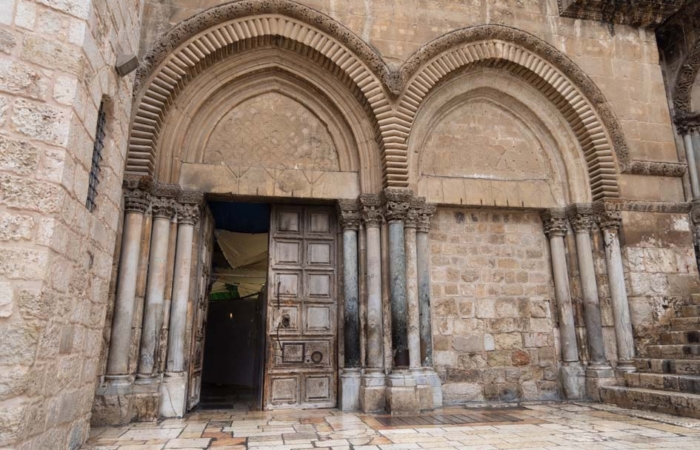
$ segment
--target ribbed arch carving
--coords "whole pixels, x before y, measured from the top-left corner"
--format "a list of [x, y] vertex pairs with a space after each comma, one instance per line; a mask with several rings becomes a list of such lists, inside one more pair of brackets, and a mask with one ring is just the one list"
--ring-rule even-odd
[[[593, 105], [578, 86], [558, 67], [551, 62], [550, 57], [560, 63], [570, 62], [567, 58], [553, 48], [531, 35], [504, 27], [496, 26], [485, 26], [464, 30], [443, 37], [425, 47], [408, 61], [401, 71], [405, 86], [399, 99], [396, 116], [397, 139], [407, 142], [417, 112], [428, 94], [435, 86], [452, 73], [486, 65], [509, 71], [533, 85], [556, 106], [573, 130], [584, 153], [588, 168], [593, 199], [613, 198], [619, 196], [616, 161], [613, 151], [617, 149], [617, 160], [627, 161], [627, 150], [620, 131], [618, 148], [610, 141], [606, 127]], [[546, 52], [538, 53], [520, 43], [538, 44]], [[587, 87], [590, 91], [592, 83], [582, 73], [578, 80], [591, 84]], [[602, 94], [596, 92], [596, 97], [602, 101]]]
[[[137, 75], [136, 85], [140, 88], [133, 117], [126, 171], [129, 175], [152, 175], [156, 163], [158, 140], [165, 117], [178, 94], [196, 77], [214, 63], [250, 48], [262, 46], [278, 46], [295, 51], [311, 59], [342, 80], [369, 112], [371, 121], [375, 127], [379, 146], [383, 152], [385, 127], [381, 124], [391, 112], [391, 107], [378, 71], [386, 77], [387, 72], [374, 52], [350, 32], [336, 24], [328, 24], [329, 18], [313, 10], [291, 2], [279, 0], [258, 4], [249, 1], [237, 2], [210, 9], [179, 25], [165, 39], [166, 43], [156, 46]], [[390, 168], [384, 165], [383, 169], [385, 184], [395, 185]], [[260, 10], [269, 13], [228, 19]], [[324, 25], [334, 31], [334, 36], [321, 29]], [[316, 22], [320, 27], [311, 26], [308, 22]], [[301, 16], [305, 21], [292, 16]], [[290, 15], [280, 15], [280, 11]]]

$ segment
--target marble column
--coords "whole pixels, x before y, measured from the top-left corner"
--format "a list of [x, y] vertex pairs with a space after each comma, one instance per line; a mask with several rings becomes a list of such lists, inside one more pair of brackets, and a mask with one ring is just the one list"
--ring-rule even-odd
[[161, 394], [160, 415], [164, 417], [181, 417], [186, 413], [187, 391], [186, 343], [185, 339], [190, 288], [194, 228], [200, 217], [200, 207], [201, 197], [193, 193], [184, 193], [177, 208], [177, 221], [178, 219], [175, 265], [173, 280], [173, 289], [171, 305], [166, 370], [160, 390]]
[[599, 226], [603, 230], [607, 268], [616, 337], [618, 359], [616, 369], [622, 372], [635, 372], [635, 367], [633, 359], [635, 355], [633, 331], [631, 321], [620, 246], [618, 234], [621, 224], [621, 213], [617, 211], [602, 211], [598, 216]]
[[364, 194], [360, 198], [362, 218], [365, 226], [367, 247], [366, 254], [367, 316], [367, 366], [362, 377], [360, 392], [360, 401], [362, 412], [382, 412], [386, 408], [385, 387], [383, 337], [382, 270], [381, 245], [381, 227], [383, 220], [383, 214], [380, 195]]
[[564, 238], [567, 233], [567, 222], [565, 209], [552, 209], [545, 211], [542, 215], [545, 233], [549, 238], [551, 258], [551, 262], [559, 320], [559, 327], [562, 364], [560, 368], [560, 378], [566, 399], [579, 399], [585, 396], [585, 380], [582, 365], [580, 361], [575, 326], [575, 322], [569, 283], [569, 275], [567, 265], [566, 251]]
[[411, 202], [404, 221], [404, 231], [406, 263], [406, 295], [408, 326], [409, 367], [414, 373], [422, 367], [421, 363], [419, 302], [418, 293], [418, 270], [417, 266], [416, 229], [418, 224], [419, 212], [425, 204], [424, 199], [412, 198]]
[[[570, 222], [576, 234], [576, 245], [584, 307], [584, 312], [589, 353], [589, 363], [586, 373], [587, 378], [608, 378], [613, 376], [612, 368], [606, 359], [600, 307], [590, 234], [595, 221], [591, 206], [580, 204], [571, 206], [568, 212]], [[591, 395], [595, 398], [598, 394]]]
[[130, 385], [129, 356], [131, 343], [135, 295], [144, 216], [150, 201], [150, 182], [146, 179], [134, 179], [130, 178], [124, 180], [124, 200], [125, 216], [124, 220], [115, 304], [105, 379], [110, 384], [114, 386]]
[[429, 235], [431, 219], [436, 210], [436, 205], [426, 204], [420, 209], [418, 219], [416, 241], [419, 318], [420, 352], [421, 364], [427, 380], [431, 388], [433, 407], [438, 408], [442, 407], [443, 401], [441, 383], [440, 379], [433, 367], [432, 327], [430, 298], [431, 300], [430, 248]]
[[695, 151], [693, 143], [693, 135], [694, 129], [691, 128], [681, 130], [684, 139], [685, 149], [692, 194], [693, 199], [700, 197], [700, 181], [696, 164]]
[[339, 200], [338, 205], [340, 220], [343, 232], [343, 276], [344, 310], [344, 366], [340, 375], [341, 386], [340, 399], [340, 410], [345, 411], [354, 411], [360, 409], [360, 388], [361, 376], [360, 372], [361, 362], [359, 302], [358, 255], [358, 231], [360, 223], [359, 205], [357, 201]]
[[137, 383], [148, 384], [157, 380], [155, 376], [157, 371], [156, 364], [157, 345], [159, 340], [162, 326], [164, 297], [166, 286], [170, 224], [175, 212], [174, 196], [177, 195], [177, 186], [159, 186], [153, 192], [151, 204], [153, 222], [152, 229], [145, 302], [143, 317], [137, 379]]
[[419, 409], [419, 403], [415, 377], [408, 369], [410, 363], [409, 354], [408, 329], [408, 313], [406, 283], [406, 253], [404, 229], [404, 221], [408, 212], [412, 195], [409, 190], [399, 189], [388, 189], [383, 192], [384, 197], [386, 216], [389, 230], [389, 263], [390, 295], [392, 334], [392, 343], [394, 359], [392, 371], [387, 380], [388, 384], [386, 391], [387, 409], [393, 414], [400, 414], [417, 413]]

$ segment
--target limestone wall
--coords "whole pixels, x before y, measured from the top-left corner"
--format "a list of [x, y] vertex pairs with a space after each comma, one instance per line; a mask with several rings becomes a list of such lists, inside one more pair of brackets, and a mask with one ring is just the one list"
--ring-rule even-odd
[[[118, 53], [137, 53], [142, 3], [137, 0], [115, 0], [96, 2], [85, 0], [1, 0], [0, 5], [0, 446], [22, 449], [78, 448], [87, 435], [99, 357], [103, 344], [102, 335], [120, 211], [121, 184], [131, 104], [132, 77], [119, 78], [113, 68]], [[107, 126], [96, 208], [92, 213], [85, 207], [98, 110], [102, 98], [106, 99]]]
[[[397, 69], [415, 52], [428, 42], [458, 28], [487, 24], [503, 24], [534, 34], [564, 53], [582, 68], [598, 86], [610, 102], [622, 125], [632, 158], [657, 161], [677, 161], [677, 153], [670, 121], [656, 41], [653, 31], [615, 24], [613, 33], [609, 25], [593, 21], [581, 21], [560, 17], [556, 0], [442, 0], [438, 3], [424, 0], [375, 0], [370, 2], [333, 0], [303, 0], [299, 2], [331, 16], [373, 46], [390, 66]], [[227, 3], [223, 0], [146, 0], [140, 50], [142, 55], [146, 54], [160, 37], [178, 23], [210, 7]], [[621, 175], [621, 185], [623, 197], [645, 200], [683, 201], [682, 179], [667, 177], [648, 177]]]
[[446, 403], [487, 400], [509, 401], [522, 399], [535, 400], [558, 398], [556, 332], [553, 316], [555, 308], [547, 242], [539, 215], [532, 212], [439, 208], [433, 220], [430, 235], [432, 257], [431, 265], [433, 337], [435, 367], [444, 382], [443, 389]]

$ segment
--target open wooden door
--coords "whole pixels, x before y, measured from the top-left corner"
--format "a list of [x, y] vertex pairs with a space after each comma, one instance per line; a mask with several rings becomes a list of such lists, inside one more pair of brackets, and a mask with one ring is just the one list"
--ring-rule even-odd
[[187, 409], [190, 410], [199, 404], [201, 397], [201, 390], [207, 313], [209, 302], [211, 268], [214, 239], [214, 221], [209, 208], [205, 207], [200, 225], [197, 241], [193, 247], [196, 252], [193, 258], [196, 263], [195, 301], [189, 304], [193, 309], [191, 313], [193, 318], [189, 371], [188, 394]]
[[272, 208], [270, 234], [270, 268], [268, 272], [267, 325], [267, 362], [264, 387], [265, 409], [301, 408], [324, 408], [336, 406], [337, 378], [336, 338], [337, 332], [336, 245], [335, 214], [333, 208], [325, 207], [280, 206]]

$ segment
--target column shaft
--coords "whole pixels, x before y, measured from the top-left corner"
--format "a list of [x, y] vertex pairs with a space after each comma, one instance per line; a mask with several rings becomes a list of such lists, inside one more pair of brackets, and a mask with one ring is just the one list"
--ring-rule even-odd
[[406, 282], [406, 268], [404, 226], [403, 221], [395, 220], [389, 222], [389, 266], [390, 288], [390, 299], [392, 323], [392, 342], [395, 368], [404, 368], [409, 366], [408, 334], [407, 319]]
[[564, 241], [564, 235], [550, 235], [550, 244], [553, 274], [559, 317], [560, 335], [562, 356], [562, 360], [566, 362], [575, 362], [579, 361], [579, 355], [578, 351], [573, 310], [569, 284], [567, 265]]
[[685, 148], [692, 193], [693, 198], [697, 198], [700, 197], [700, 183], [697, 169], [695, 156], [692, 136], [692, 132], [690, 130], [684, 134], [684, 138]]
[[615, 328], [618, 357], [618, 369], [629, 371], [634, 371], [633, 359], [634, 355], [634, 340], [627, 295], [621, 253], [617, 230], [616, 226], [605, 226], [603, 229], [607, 267]]
[[129, 375], [129, 352], [131, 343], [134, 305], [141, 239], [144, 216], [144, 211], [127, 211], [124, 222], [124, 230], [122, 238], [122, 251], [119, 265], [118, 282], [118, 287], [116, 295], [111, 337], [106, 371], [107, 375]]
[[382, 281], [381, 258], [381, 238], [379, 224], [368, 224], [366, 228], [367, 236], [367, 284], [368, 294], [367, 317], [367, 362], [368, 368], [375, 369], [381, 369], [384, 367], [383, 344], [382, 301]]
[[194, 224], [185, 222], [178, 224], [175, 267], [173, 281], [173, 293], [171, 305], [170, 324], [168, 337], [167, 372], [183, 372], [185, 368], [185, 337], [190, 286]]
[[[143, 377], [151, 377], [155, 371], [155, 356], [163, 319], [163, 307], [167, 273], [168, 251], [170, 223], [173, 212], [173, 206], [170, 200], [154, 199], [153, 228], [151, 238], [148, 273], [141, 339], [138, 374]], [[156, 202], [164, 203], [157, 206], [160, 210], [156, 211]]]
[[360, 344], [359, 315], [358, 259], [357, 229], [345, 228], [343, 232], [343, 273], [344, 277], [343, 281], [344, 293], [344, 334], [345, 368], [360, 368]]
[[431, 295], [430, 290], [430, 249], [429, 236], [427, 231], [418, 230], [417, 237], [417, 261], [418, 283], [420, 333], [421, 365], [424, 367], [433, 367], [432, 354], [432, 332], [430, 300]]

